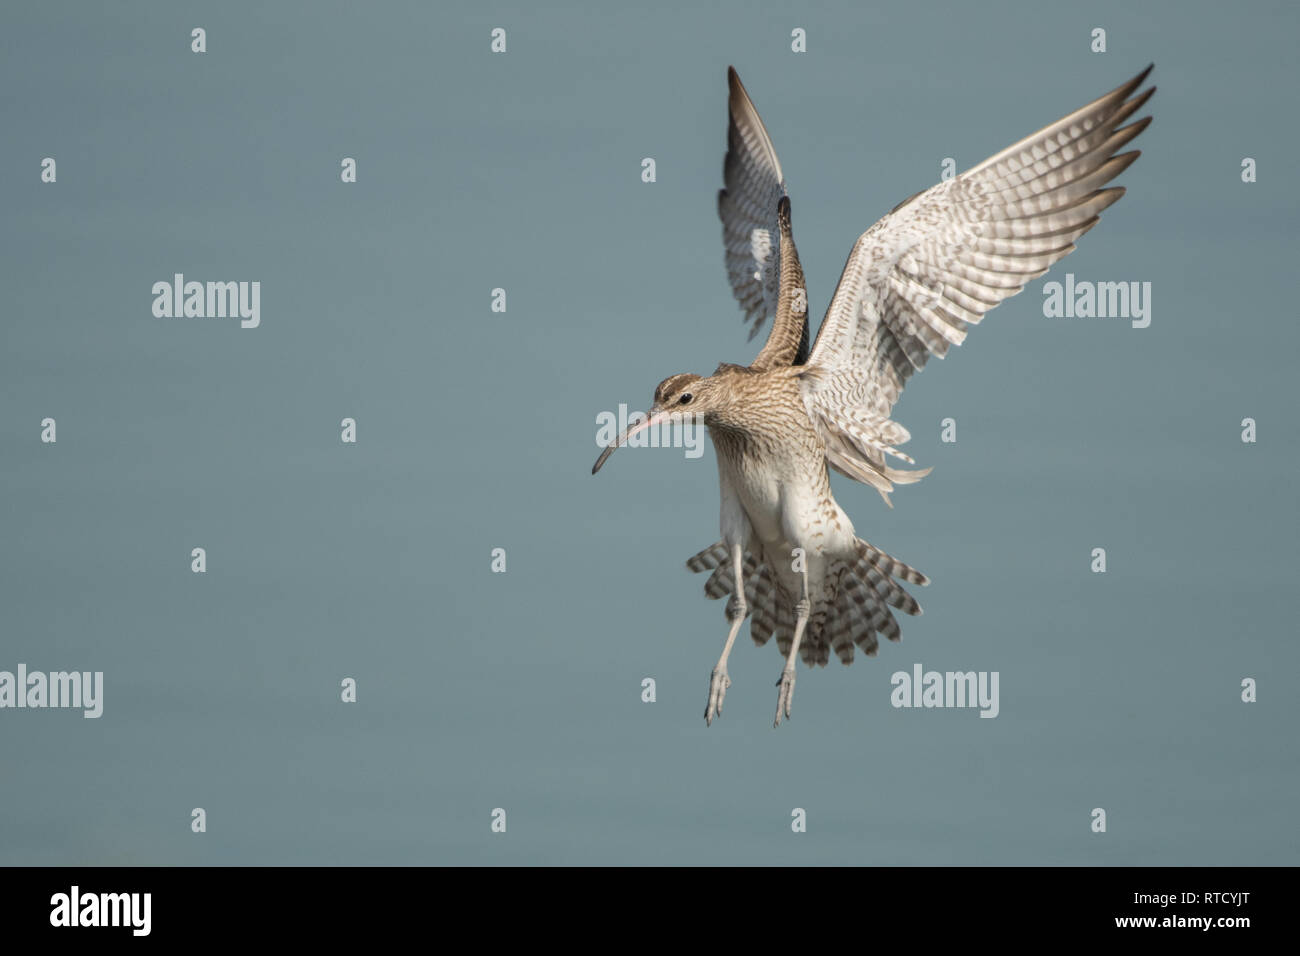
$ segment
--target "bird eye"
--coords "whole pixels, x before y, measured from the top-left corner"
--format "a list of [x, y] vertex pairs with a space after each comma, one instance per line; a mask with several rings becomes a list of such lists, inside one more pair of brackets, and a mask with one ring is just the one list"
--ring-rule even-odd
[[691, 402], [693, 398], [692, 394], [688, 392], [683, 394], [679, 399], [678, 404], [683, 405], [687, 404]]

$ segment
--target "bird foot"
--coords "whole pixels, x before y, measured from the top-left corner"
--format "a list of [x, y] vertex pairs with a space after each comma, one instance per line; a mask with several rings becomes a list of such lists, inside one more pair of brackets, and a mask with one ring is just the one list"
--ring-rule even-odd
[[721, 715], [723, 703], [727, 689], [732, 685], [725, 666], [721, 665], [714, 668], [711, 677], [709, 699], [705, 714], [706, 726], [711, 726], [712, 720]]
[[783, 718], [790, 718], [795, 682], [795, 670], [793, 666], [787, 665], [783, 670], [782, 674], [776, 685], [780, 688], [775, 718], [774, 727], [779, 727]]

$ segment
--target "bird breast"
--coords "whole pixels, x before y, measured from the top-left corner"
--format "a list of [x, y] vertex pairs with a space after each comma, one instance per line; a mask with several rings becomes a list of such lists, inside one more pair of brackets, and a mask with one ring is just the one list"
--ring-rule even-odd
[[853, 553], [853, 525], [832, 497], [823, 450], [810, 426], [803, 432], [795, 431], [784, 441], [771, 443], [751, 440], [733, 433], [710, 429], [723, 481], [735, 493], [755, 535], [773, 563], [790, 564], [792, 550], [801, 547], [810, 558], [826, 554]]

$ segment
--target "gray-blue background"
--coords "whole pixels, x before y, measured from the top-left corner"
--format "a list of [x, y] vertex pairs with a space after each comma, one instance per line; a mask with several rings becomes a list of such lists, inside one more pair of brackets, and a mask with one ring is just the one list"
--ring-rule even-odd
[[[615, 13], [595, 4], [7, 4], [0, 18], [4, 299], [0, 372], [0, 668], [103, 670], [104, 717], [56, 711], [0, 711], [0, 863], [1236, 863], [1296, 864], [1296, 362], [1295, 7], [1285, 4], [928, 5], [908, 3], [647, 5]], [[643, 409], [659, 378], [752, 357], [724, 276], [714, 202], [725, 141], [725, 66], [737, 65], [772, 134], [789, 180], [814, 319], [821, 315], [853, 238], [901, 199], [937, 180], [944, 156], [964, 168], [1121, 82], [1153, 59], [1159, 89], [1126, 197], [1049, 277], [1152, 282], [1153, 324], [1043, 318], [1041, 279], [992, 314], [961, 349], [914, 380], [896, 411], [928, 480], [898, 491], [890, 513], [871, 489], [835, 479], [860, 534], [930, 574], [924, 613], [875, 659], [800, 674], [793, 721], [771, 729], [779, 655], [740, 637], [724, 717], [708, 730], [700, 716], [726, 622], [682, 560], [717, 537], [714, 455], [627, 449], [594, 480], [595, 414], [624, 402]], [[917, 662], [938, 670], [1000, 670], [1002, 715], [892, 709], [889, 676]], [[262, 324], [152, 318], [150, 285], [178, 271], [195, 280], [261, 280]], [[489, 54], [489, 30], [508, 29], [508, 53]], [[359, 183], [339, 182], [341, 157], [358, 159]], [[957, 418], [958, 444], [939, 443], [939, 420]], [[1089, 573], [1090, 549], [1107, 548], [1109, 573]], [[359, 681], [359, 703], [338, 702], [342, 677]], [[1107, 28], [1109, 53], [1088, 52], [1092, 27]], [[1241, 157], [1258, 159], [1259, 183], [1240, 182]], [[1109, 833], [1090, 833], [1091, 808], [1107, 808]], [[358, 444], [339, 443], [343, 417], [358, 419]], [[57, 158], [58, 184], [38, 181], [44, 156]], [[508, 549], [508, 573], [489, 573], [493, 547]], [[207, 28], [208, 53], [189, 52], [193, 26]], [[58, 419], [58, 444], [38, 441], [45, 416]], [[790, 53], [791, 28], [808, 30], [808, 53]], [[1259, 421], [1258, 445], [1239, 441], [1245, 416]], [[1260, 680], [1259, 703], [1239, 701], [1246, 676]], [[509, 811], [506, 835], [488, 830], [493, 807]], [[508, 289], [508, 313], [489, 311], [492, 288]], [[791, 833], [791, 808], [808, 810], [808, 833]], [[190, 832], [192, 807], [207, 809], [208, 833]], [[644, 156], [657, 159], [658, 183], [639, 181]], [[196, 546], [208, 549], [208, 573], [188, 570]], [[640, 701], [644, 676], [657, 679], [658, 703]]]

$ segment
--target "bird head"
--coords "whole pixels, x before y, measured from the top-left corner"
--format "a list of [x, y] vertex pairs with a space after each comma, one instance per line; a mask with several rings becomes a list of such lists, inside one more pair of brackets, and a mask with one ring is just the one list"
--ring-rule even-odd
[[652, 405], [645, 419], [629, 427], [603, 450], [592, 469], [593, 474], [599, 471], [611, 454], [639, 432], [666, 422], [680, 421], [686, 422], [693, 418], [709, 423], [709, 413], [719, 406], [722, 396], [716, 377], [705, 378], [691, 373], [680, 373], [665, 379], [655, 388]]

